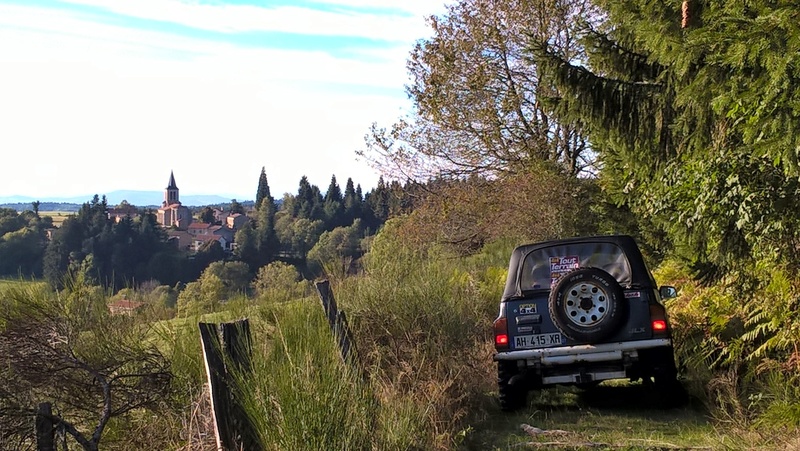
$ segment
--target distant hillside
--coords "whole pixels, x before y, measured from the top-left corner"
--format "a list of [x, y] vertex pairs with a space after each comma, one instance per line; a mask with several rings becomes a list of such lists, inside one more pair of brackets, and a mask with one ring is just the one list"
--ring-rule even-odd
[[[83, 203], [90, 202], [94, 195], [58, 198], [50, 197], [35, 198], [26, 196], [12, 196], [0, 197], [0, 207], [15, 209], [19, 211], [32, 209], [31, 203], [38, 200], [41, 204], [40, 211], [76, 211]], [[111, 206], [119, 205], [123, 200], [135, 206], [157, 208], [163, 200], [163, 191], [146, 191], [118, 190], [106, 194], [107, 203]], [[231, 198], [217, 195], [180, 195], [180, 200], [186, 207], [224, 204], [230, 203]]]

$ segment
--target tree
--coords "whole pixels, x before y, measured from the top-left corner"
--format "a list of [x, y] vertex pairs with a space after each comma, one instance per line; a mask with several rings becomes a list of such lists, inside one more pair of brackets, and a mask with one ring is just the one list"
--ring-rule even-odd
[[16, 210], [11, 209], [7, 208], [0, 208], [0, 237], [7, 233], [19, 230], [24, 225], [19, 215]]
[[0, 238], [0, 274], [21, 276], [34, 276], [42, 273], [42, 260], [44, 253], [44, 248], [42, 236], [34, 229], [29, 227], [25, 227], [16, 231], [7, 233]]
[[582, 48], [575, 37], [579, 24], [594, 16], [594, 9], [589, 0], [559, 0], [548, 2], [525, 0], [502, 2], [487, 0], [461, 0], [447, 7], [445, 15], [429, 18], [434, 36], [419, 41], [411, 53], [407, 65], [411, 78], [407, 91], [414, 104], [414, 112], [387, 129], [374, 124], [366, 138], [367, 151], [360, 153], [391, 178], [424, 181], [434, 177], [495, 176], [529, 171], [531, 163], [546, 161], [558, 164], [564, 172], [574, 175], [590, 170], [593, 158], [579, 122], [558, 122], [546, 109], [539, 97], [552, 95], [551, 86], [540, 83], [538, 67], [530, 61], [528, 49], [531, 37], [546, 39], [565, 60], [582, 59]]
[[323, 206], [324, 200], [318, 186], [310, 184], [306, 176], [303, 176], [299, 182], [298, 193], [293, 204], [292, 216], [298, 218], [304, 218], [312, 220], [324, 220], [324, 210]]
[[350, 227], [339, 227], [331, 231], [327, 231], [322, 234], [317, 242], [308, 254], [308, 259], [315, 263], [318, 271], [323, 270], [340, 276], [348, 273], [354, 260], [361, 256], [360, 241], [362, 230], [360, 221], [356, 220]]
[[214, 224], [217, 222], [215, 212], [213, 208], [206, 206], [201, 209], [199, 216], [199, 220], [204, 223], [210, 224]]
[[260, 298], [275, 302], [292, 300], [302, 296], [305, 290], [305, 285], [301, 280], [301, 275], [294, 266], [278, 261], [269, 264], [260, 268], [253, 284], [256, 294]]
[[255, 209], [258, 209], [261, 205], [263, 201], [268, 200], [271, 202], [275, 202], [271, 195], [265, 170], [265, 167], [262, 167], [261, 173], [260, 173], [255, 203]]
[[271, 195], [264, 168], [262, 168], [262, 172], [259, 181], [259, 189], [257, 195], [255, 214], [255, 225], [256, 246], [259, 254], [251, 266], [254, 268], [262, 266], [270, 262], [278, 251], [278, 242], [275, 231], [275, 217], [277, 209], [274, 198]]
[[330, 230], [336, 227], [345, 225], [346, 220], [344, 216], [344, 209], [342, 193], [334, 175], [331, 179], [331, 181], [324, 197], [324, 209], [326, 228]]
[[304, 218], [293, 218], [286, 212], [282, 210], [276, 217], [276, 234], [283, 251], [288, 252], [300, 259], [305, 259], [308, 252], [318, 240], [320, 235], [324, 230], [324, 223], [319, 220], [314, 221]]
[[244, 208], [241, 203], [239, 203], [236, 199], [232, 199], [231, 201], [230, 208], [230, 213], [233, 214], [245, 214], [245, 212]]
[[178, 315], [182, 317], [192, 316], [215, 312], [219, 310], [220, 304], [227, 299], [228, 291], [222, 278], [207, 268], [197, 281], [188, 283], [182, 291], [178, 294], [177, 303]]
[[350, 225], [357, 218], [361, 217], [363, 199], [360, 192], [356, 192], [352, 178], [348, 178], [343, 196], [344, 210], [344, 225]]
[[365, 204], [369, 207], [372, 221], [367, 225], [374, 230], [375, 230], [389, 218], [389, 199], [390, 195], [389, 190], [384, 180], [383, 176], [380, 176], [376, 187], [369, 193], [365, 197]]
[[98, 450], [106, 427], [112, 418], [122, 418], [139, 409], [157, 409], [159, 404], [169, 398], [172, 375], [169, 370], [169, 363], [147, 337], [148, 330], [128, 315], [108, 316], [102, 292], [87, 286], [81, 275], [69, 285], [65, 303], [61, 297], [40, 287], [12, 288], [7, 291], [4, 306], [0, 311], [0, 351], [4, 363], [0, 367], [0, 426], [4, 439], [9, 441], [16, 436], [20, 441], [31, 440], [32, 426], [39, 402], [52, 402], [58, 408], [45, 418], [69, 435], [85, 450]]
[[258, 249], [259, 241], [255, 230], [251, 221], [246, 222], [240, 230], [236, 232], [234, 239], [236, 246], [233, 254], [240, 260], [246, 263], [252, 268], [257, 268], [260, 258]]
[[605, 21], [585, 29], [588, 64], [577, 64], [559, 55], [547, 42], [539, 41], [531, 47], [547, 81], [563, 94], [552, 101], [554, 112], [562, 119], [584, 124], [603, 163], [602, 184], [619, 202], [666, 233], [687, 258], [701, 265], [709, 263], [723, 271], [760, 259], [796, 266], [800, 241], [800, 200], [793, 193], [800, 189], [797, 150], [800, 143], [797, 108], [800, 81], [793, 72], [800, 61], [800, 33], [794, 18], [800, 11], [796, 5], [764, 1], [742, 2], [692, 2], [692, 18], [683, 26], [679, 3], [630, 0], [618, 2], [602, 1]]
[[213, 276], [219, 278], [225, 288], [225, 292], [222, 297], [226, 299], [238, 294], [242, 294], [246, 293], [252, 279], [250, 270], [247, 264], [240, 262], [227, 262], [217, 261], [209, 265], [200, 277], [200, 281], [204, 282], [208, 277]]

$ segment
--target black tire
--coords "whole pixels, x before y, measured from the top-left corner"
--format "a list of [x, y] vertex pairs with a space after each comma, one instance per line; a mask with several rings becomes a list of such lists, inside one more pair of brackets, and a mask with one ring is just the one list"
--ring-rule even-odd
[[602, 381], [594, 381], [590, 382], [580, 383], [576, 384], [576, 387], [584, 391], [589, 391], [594, 389], [599, 386]]
[[652, 389], [656, 392], [658, 401], [662, 408], [669, 408], [680, 407], [684, 405], [688, 402], [688, 394], [685, 388], [678, 378], [678, 374], [674, 359], [672, 348], [670, 347], [668, 351], [664, 351], [660, 364], [654, 369]]
[[512, 384], [510, 380], [520, 372], [515, 361], [501, 361], [497, 362], [499, 403], [502, 411], [515, 411], [525, 406], [527, 402], [527, 389], [520, 384]]
[[597, 268], [581, 268], [570, 272], [561, 277], [551, 291], [548, 301], [549, 313], [557, 328], [567, 337], [578, 342], [593, 343], [601, 341], [616, 332], [622, 323], [625, 311], [624, 296], [621, 286], [609, 273]]

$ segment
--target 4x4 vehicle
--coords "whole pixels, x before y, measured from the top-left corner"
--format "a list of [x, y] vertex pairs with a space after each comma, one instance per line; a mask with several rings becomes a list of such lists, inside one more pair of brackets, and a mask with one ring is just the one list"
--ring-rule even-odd
[[628, 378], [632, 381], [641, 379], [669, 398], [679, 389], [670, 326], [662, 299], [677, 295], [673, 287], [658, 288], [633, 238], [623, 235], [563, 239], [519, 246], [511, 254], [507, 279], [494, 329], [500, 407], [504, 410], [514, 410], [526, 405], [527, 391], [555, 384], [576, 385], [587, 389], [604, 380]]

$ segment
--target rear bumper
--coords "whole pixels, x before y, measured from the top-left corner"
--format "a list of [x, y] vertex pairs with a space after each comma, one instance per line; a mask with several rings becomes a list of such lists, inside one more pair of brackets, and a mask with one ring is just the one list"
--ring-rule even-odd
[[637, 351], [647, 349], [672, 346], [672, 340], [667, 338], [609, 343], [593, 345], [562, 346], [550, 348], [532, 349], [502, 352], [496, 353], [493, 357], [494, 361], [505, 360], [526, 360], [528, 365], [555, 366], [583, 363], [588, 363], [622, 361], [632, 357], [636, 357]]

